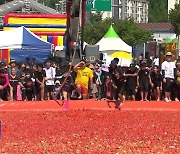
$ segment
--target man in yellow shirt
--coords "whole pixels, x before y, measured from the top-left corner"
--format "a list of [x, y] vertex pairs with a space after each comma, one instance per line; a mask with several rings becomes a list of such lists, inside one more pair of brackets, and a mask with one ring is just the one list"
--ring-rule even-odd
[[75, 80], [75, 81], [77, 88], [79, 96], [78, 99], [82, 99], [80, 98], [87, 99], [88, 97], [88, 85], [90, 80], [90, 86], [92, 89], [93, 78], [93, 74], [91, 69], [87, 67], [86, 68], [86, 64], [85, 60], [81, 60], [79, 64], [78, 62], [78, 64], [74, 66], [74, 71], [77, 72], [77, 76]]

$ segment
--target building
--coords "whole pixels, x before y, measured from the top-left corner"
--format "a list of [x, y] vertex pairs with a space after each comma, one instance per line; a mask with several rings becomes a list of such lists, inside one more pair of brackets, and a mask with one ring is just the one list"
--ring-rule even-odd
[[180, 2], [180, 0], [168, 0], [168, 12], [172, 9], [174, 9], [175, 4], [179, 4]]
[[141, 23], [137, 24], [140, 25], [138, 26], [144, 30], [151, 31], [153, 31], [153, 37], [154, 41], [160, 42], [167, 38], [176, 38], [176, 34], [173, 32], [173, 28], [171, 23]]
[[115, 20], [118, 19], [123, 19], [132, 17], [135, 21], [135, 22], [140, 23], [147, 23], [148, 21], [148, 1], [146, 0], [113, 0], [112, 3], [112, 12], [104, 12], [103, 14], [103, 18], [109, 18], [113, 17]]

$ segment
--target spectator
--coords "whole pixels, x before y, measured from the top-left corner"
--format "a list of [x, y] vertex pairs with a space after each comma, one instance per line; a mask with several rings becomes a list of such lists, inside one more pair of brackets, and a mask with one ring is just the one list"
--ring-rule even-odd
[[[104, 92], [106, 95], [106, 99], [112, 100], [113, 98], [113, 83], [110, 77], [111, 76], [106, 76], [106, 83], [102, 85], [102, 86], [106, 87], [104, 88]], [[104, 96], [103, 98], [105, 98]]]
[[148, 69], [146, 69], [146, 63], [144, 63], [142, 62], [140, 66], [140, 69], [138, 73], [137, 80], [137, 84], [140, 89], [141, 101], [146, 100], [144, 101], [148, 101], [147, 97], [148, 95], [149, 88], [149, 84], [153, 85], [152, 84], [151, 79]]
[[30, 68], [31, 68], [31, 64], [30, 59], [31, 58], [27, 57], [25, 63], [25, 65], [29, 67]]
[[90, 86], [92, 90], [93, 79], [92, 81], [93, 75], [91, 69], [90, 70], [87, 66], [86, 68], [86, 64], [84, 60], [81, 60], [79, 64], [78, 62], [78, 64], [74, 66], [74, 71], [77, 72], [77, 76], [75, 81], [77, 88], [79, 96], [78, 99], [87, 99], [88, 97], [88, 86], [90, 80]]
[[175, 101], [179, 101], [180, 99], [180, 68], [178, 68], [176, 73], [175, 84]]
[[43, 66], [42, 64], [38, 64], [37, 67], [37, 71], [35, 73], [35, 77], [34, 75], [35, 79], [35, 89], [38, 100], [44, 100], [44, 94], [45, 82], [46, 74], [44, 70], [43, 71]]
[[13, 59], [12, 58], [9, 64], [10, 66], [8, 69], [8, 75], [10, 75], [12, 71], [10, 70], [13, 68], [15, 68], [16, 72], [16, 74], [19, 74], [19, 69], [17, 68], [17, 64], [15, 60]]
[[10, 99], [13, 100], [17, 100], [17, 86], [21, 84], [20, 82], [20, 78], [17, 74], [16, 76], [16, 69], [14, 68], [11, 69], [11, 74], [9, 76], [9, 81], [10, 85], [9, 83], [10, 89]]
[[24, 86], [25, 90], [25, 97], [26, 95], [25, 100], [26, 101], [31, 101], [35, 100], [35, 95], [33, 82], [31, 78], [27, 78], [26, 77]]
[[6, 89], [9, 84], [9, 79], [7, 74], [5, 74], [5, 70], [4, 69], [0, 69], [0, 101], [3, 101], [4, 96], [3, 98], [4, 93], [7, 93], [7, 89]]
[[21, 63], [20, 66], [19, 75], [20, 73], [20, 79], [22, 75], [22, 74], [26, 73], [25, 72], [26, 67], [24, 63]]
[[33, 65], [37, 66], [37, 62], [36, 58], [32, 58], [32, 62], [31, 66], [35, 66]]
[[112, 80], [113, 79], [114, 81], [115, 75], [115, 71], [117, 67], [117, 62], [114, 60], [112, 60], [109, 68], [109, 74]]
[[139, 64], [141, 64], [141, 63], [144, 59], [143, 53], [141, 53], [138, 60], [139, 60]]
[[51, 61], [49, 60], [47, 60], [45, 64], [45, 68], [44, 68], [46, 75], [46, 88], [47, 100], [53, 99], [54, 100], [55, 100], [54, 91], [54, 86], [55, 72], [55, 68], [51, 67]]
[[101, 68], [100, 75], [100, 80], [102, 85], [101, 88], [101, 99], [106, 98], [107, 95], [106, 90], [107, 77], [109, 74], [109, 70], [108, 65], [104, 64], [103, 64]]
[[159, 66], [159, 57], [155, 56], [152, 64], [154, 66]]
[[55, 82], [55, 96], [56, 100], [60, 100], [61, 99], [60, 90], [60, 82], [61, 81], [57, 80]]
[[162, 89], [162, 77], [159, 71], [159, 67], [155, 65], [153, 68], [153, 72], [151, 74], [151, 78], [153, 85], [153, 92], [156, 100], [159, 101], [161, 96], [161, 93], [160, 93]]
[[167, 52], [166, 56], [166, 60], [162, 63], [162, 72], [163, 80], [165, 95], [165, 102], [170, 102], [171, 100], [171, 92], [173, 87], [173, 83], [175, 78], [175, 71], [176, 67], [174, 62], [172, 62], [172, 54], [171, 52]]
[[134, 64], [131, 64], [129, 69], [125, 75], [126, 77], [126, 81], [127, 79], [126, 83], [126, 87], [128, 99], [133, 99], [131, 100], [135, 101], [135, 95], [137, 91], [137, 72], [136, 68]]

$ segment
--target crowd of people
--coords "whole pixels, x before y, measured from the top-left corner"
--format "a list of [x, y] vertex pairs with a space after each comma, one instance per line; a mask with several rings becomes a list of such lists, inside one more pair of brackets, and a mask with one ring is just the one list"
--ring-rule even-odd
[[51, 100], [86, 99], [93, 98], [97, 100], [105, 99], [112, 100], [116, 100], [122, 103], [126, 100], [139, 100], [143, 101], [154, 100], [163, 100], [169, 103], [171, 100], [180, 101], [180, 59], [177, 60], [175, 64], [172, 60], [173, 55], [169, 52], [165, 55], [165, 60], [161, 65], [157, 65], [157, 61], [154, 61], [151, 66], [147, 66], [147, 61], [141, 60], [138, 65], [132, 64], [128, 67], [122, 66], [118, 66], [119, 60], [118, 58], [114, 58], [109, 66], [105, 64], [98, 63], [92, 64], [86, 60], [82, 60], [72, 68], [70, 64], [62, 68], [60, 62], [55, 62], [48, 60], [43, 64], [38, 64], [34, 58], [30, 62], [30, 58], [26, 58], [25, 62], [18, 64], [12, 58], [8, 67], [3, 61], [0, 65], [0, 101], [7, 100], [22, 100], [26, 101], [41, 100]]

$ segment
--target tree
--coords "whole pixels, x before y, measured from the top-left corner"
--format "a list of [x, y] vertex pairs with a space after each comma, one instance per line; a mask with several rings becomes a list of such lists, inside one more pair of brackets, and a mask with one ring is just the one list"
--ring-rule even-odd
[[[127, 19], [125, 20], [118, 20], [113, 23], [113, 26], [118, 35], [128, 44], [132, 46], [135, 46], [139, 44], [145, 43], [148, 41], [152, 40], [152, 34], [154, 34], [150, 31], [147, 31], [140, 29], [136, 23], [131, 19]], [[85, 41], [90, 44], [94, 44], [98, 42], [105, 34], [112, 23], [112, 19], [108, 18], [110, 19], [100, 20], [102, 21], [90, 22], [86, 23], [85, 30]], [[95, 19], [91, 20], [94, 21], [94, 20]]]
[[174, 9], [171, 9], [169, 14], [169, 18], [171, 23], [173, 26], [174, 33], [178, 36], [178, 45], [176, 55], [178, 58], [179, 54], [179, 43], [180, 29], [180, 4], [176, 4]]
[[176, 35], [180, 35], [180, 4], [176, 4], [174, 9], [171, 9], [169, 15], [170, 22], [172, 23], [173, 27], [173, 29]]
[[168, 22], [168, 0], [149, 0], [149, 22]]

